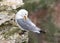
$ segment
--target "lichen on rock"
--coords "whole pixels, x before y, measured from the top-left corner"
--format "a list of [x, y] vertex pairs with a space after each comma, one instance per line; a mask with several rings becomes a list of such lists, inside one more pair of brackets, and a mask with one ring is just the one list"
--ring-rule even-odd
[[8, 9], [12, 8], [10, 9], [15, 9], [22, 6], [24, 4], [23, 1], [24, 0], [4, 0], [0, 2], [0, 6], [8, 6]]
[[[24, 0], [1, 0], [0, 3], [0, 43], [21, 43], [26, 42], [27, 43], [28, 41], [28, 32], [27, 32], [22, 35], [20, 35], [18, 34], [22, 32], [18, 26], [16, 24], [14, 20], [16, 19], [14, 19], [16, 11], [15, 13], [14, 10], [17, 11], [16, 9], [20, 7], [24, 4], [23, 1]], [[23, 35], [24, 35], [24, 36], [23, 37]]]

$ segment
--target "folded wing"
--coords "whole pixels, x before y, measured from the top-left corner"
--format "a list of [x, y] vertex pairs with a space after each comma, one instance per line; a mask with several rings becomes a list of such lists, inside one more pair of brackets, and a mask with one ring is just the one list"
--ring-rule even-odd
[[37, 27], [36, 26], [30, 19], [25, 20], [23, 19], [17, 19], [17, 22], [20, 27], [21, 25], [21, 29], [22, 28], [25, 30], [31, 31], [35, 32], [40, 33], [39, 31], [41, 30]]

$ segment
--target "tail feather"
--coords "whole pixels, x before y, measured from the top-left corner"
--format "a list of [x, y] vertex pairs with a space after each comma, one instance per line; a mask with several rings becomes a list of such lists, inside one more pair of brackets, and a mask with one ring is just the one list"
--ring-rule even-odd
[[38, 30], [40, 31], [33, 31], [39, 34], [41, 33], [45, 34], [46, 32], [42, 30]]

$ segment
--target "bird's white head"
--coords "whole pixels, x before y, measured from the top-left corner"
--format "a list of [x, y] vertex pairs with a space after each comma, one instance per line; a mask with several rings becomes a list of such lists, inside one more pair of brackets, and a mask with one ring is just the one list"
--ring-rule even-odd
[[28, 13], [28, 11], [24, 9], [22, 9], [18, 11], [16, 15], [16, 19], [23, 19], [21, 18], [26, 19], [27, 19]]

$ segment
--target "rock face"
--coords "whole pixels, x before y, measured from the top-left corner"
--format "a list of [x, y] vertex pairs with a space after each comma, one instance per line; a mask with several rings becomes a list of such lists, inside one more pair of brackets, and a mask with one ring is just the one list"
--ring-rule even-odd
[[8, 9], [15, 9], [22, 6], [24, 4], [22, 0], [2, 0], [0, 3], [1, 5], [0, 6], [7, 6]]
[[[23, 3], [23, 0], [2, 0], [2, 1], [0, 1], [0, 43], [28, 43], [28, 32], [26, 32], [25, 34], [21, 35], [19, 33], [23, 32], [18, 27], [16, 24], [14, 20], [14, 17], [16, 12], [15, 11], [18, 11], [16, 9], [22, 6], [24, 3]], [[13, 9], [15, 9], [13, 10]], [[15, 10], [15, 11], [14, 10]]]

